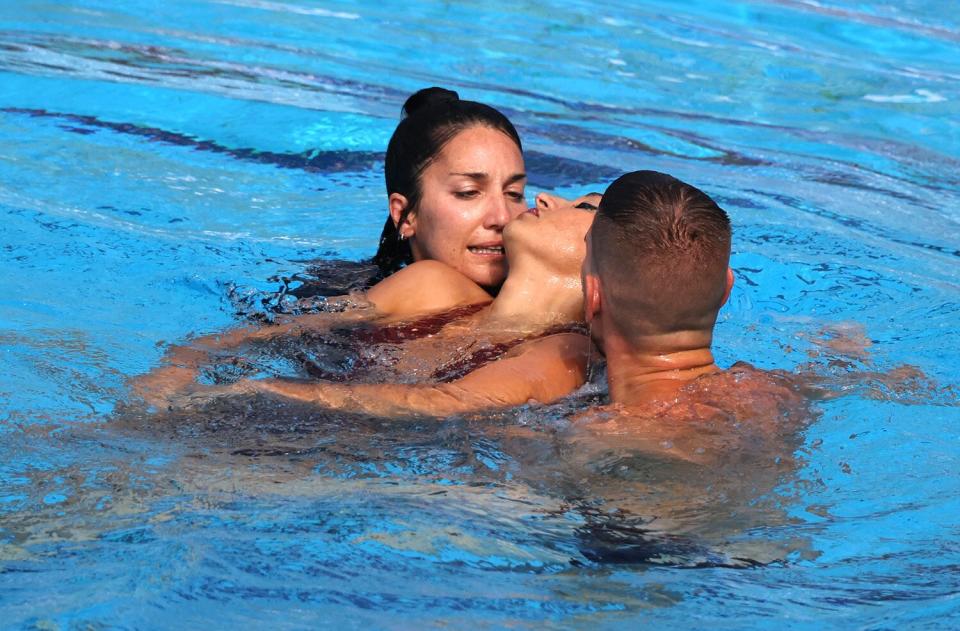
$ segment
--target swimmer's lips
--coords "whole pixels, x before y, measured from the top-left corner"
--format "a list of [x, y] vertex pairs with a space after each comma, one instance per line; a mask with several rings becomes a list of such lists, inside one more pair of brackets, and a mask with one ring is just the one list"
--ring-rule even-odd
[[[472, 246], [468, 246], [468, 251], [479, 256], [491, 257], [504, 256], [504, 250], [502, 242], [497, 244], [484, 244]], [[521, 215], [529, 213], [539, 218], [540, 214], [539, 209], [535, 207], [531, 207]]]

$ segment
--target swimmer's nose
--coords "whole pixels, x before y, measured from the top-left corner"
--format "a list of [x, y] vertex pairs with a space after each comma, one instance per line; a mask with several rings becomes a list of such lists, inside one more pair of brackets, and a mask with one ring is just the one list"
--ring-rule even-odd
[[536, 206], [539, 209], [555, 209], [560, 206], [560, 198], [554, 195], [542, 192], [540, 192], [535, 196]]

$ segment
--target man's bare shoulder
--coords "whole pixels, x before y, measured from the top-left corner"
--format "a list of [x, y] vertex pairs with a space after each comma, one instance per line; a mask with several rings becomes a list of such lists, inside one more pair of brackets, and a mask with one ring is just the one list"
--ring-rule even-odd
[[580, 429], [605, 442], [614, 440], [620, 445], [679, 459], [703, 463], [715, 462], [745, 451], [757, 453], [773, 450], [783, 454], [799, 430], [814, 418], [807, 398], [803, 395], [796, 379], [788, 373], [762, 370], [745, 363], [738, 363], [727, 370], [702, 376], [673, 391], [670, 397], [652, 398], [639, 404], [627, 405], [615, 404], [594, 408], [578, 415], [576, 422]]
[[390, 316], [405, 317], [448, 310], [456, 307], [491, 301], [491, 296], [478, 285], [455, 269], [437, 261], [427, 260], [414, 263], [393, 274], [370, 289], [367, 293], [367, 300], [372, 303], [379, 313]]
[[782, 371], [769, 371], [756, 368], [745, 362], [738, 362], [726, 370], [698, 378], [680, 390], [675, 413], [681, 412], [684, 405], [710, 409], [736, 423], [761, 424], [774, 423], [778, 424], [802, 422], [809, 415], [809, 400], [801, 394], [801, 384], [792, 374]]

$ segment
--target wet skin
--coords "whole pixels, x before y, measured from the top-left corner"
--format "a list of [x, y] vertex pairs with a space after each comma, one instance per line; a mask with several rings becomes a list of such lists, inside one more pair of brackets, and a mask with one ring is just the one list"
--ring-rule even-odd
[[[421, 195], [417, 208], [410, 212], [399, 228], [400, 234], [409, 240], [414, 261], [435, 260], [450, 266], [483, 288], [497, 288], [507, 276], [506, 259], [503, 250], [503, 227], [526, 209], [524, 186], [526, 182], [523, 159], [519, 149], [511, 138], [502, 132], [481, 126], [474, 126], [462, 131], [449, 141], [423, 172], [420, 179]], [[390, 196], [390, 211], [394, 221], [398, 221], [407, 205], [407, 198], [395, 193]]]
[[[362, 395], [371, 413], [389, 415], [410, 410], [421, 413], [443, 415], [466, 409], [514, 406], [533, 398], [544, 401], [561, 397], [583, 382], [591, 342], [577, 332], [542, 337], [555, 326], [575, 322], [581, 319], [583, 296], [578, 275], [585, 251], [584, 236], [593, 218], [590, 201], [579, 199], [563, 205], [558, 197], [548, 201], [538, 196], [539, 210], [521, 214], [501, 232], [515, 275], [505, 282], [496, 300], [473, 315], [450, 323], [434, 335], [396, 345], [390, 353], [394, 361], [395, 381], [428, 381], [435, 371], [480, 347], [516, 342], [516, 346], [494, 365], [483, 366], [439, 392], [403, 390], [408, 386], [364, 385]], [[383, 303], [395, 300], [386, 311], [395, 321], [397, 312], [411, 307], [405, 304], [415, 292], [428, 291], [436, 311], [460, 306], [487, 302], [491, 299], [472, 280], [433, 259], [411, 264], [368, 292], [375, 316]], [[244, 382], [243, 387], [342, 408], [358, 404], [350, 387], [268, 380]], [[143, 397], [161, 405], [176, 390], [189, 390], [198, 363], [191, 359], [181, 368], [159, 369], [152, 378], [139, 380]], [[239, 341], [318, 333], [343, 314], [320, 314], [240, 336]], [[166, 377], [176, 377], [176, 382], [164, 383]], [[202, 347], [192, 352], [203, 355]]]

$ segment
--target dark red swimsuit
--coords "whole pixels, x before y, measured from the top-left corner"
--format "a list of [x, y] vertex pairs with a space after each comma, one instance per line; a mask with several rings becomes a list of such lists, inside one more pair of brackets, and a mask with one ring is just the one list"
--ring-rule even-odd
[[[340, 339], [336, 340], [327, 336], [315, 337], [311, 334], [313, 344], [325, 348], [329, 352], [336, 350], [351, 357], [350, 367], [343, 371], [331, 371], [321, 366], [304, 352], [298, 353], [298, 358], [304, 370], [313, 378], [336, 382], [346, 382], [359, 381], [378, 364], [375, 354], [359, 351], [381, 344], [396, 344], [437, 334], [444, 326], [454, 321], [477, 313], [490, 303], [481, 303], [461, 307], [414, 321], [391, 325], [333, 329]], [[538, 334], [496, 344], [479, 342], [480, 347], [439, 367], [430, 376], [436, 382], [449, 382], [460, 378], [490, 362], [497, 360], [522, 343], [560, 333], [572, 332], [587, 334], [585, 327], [578, 323], [554, 326]]]

